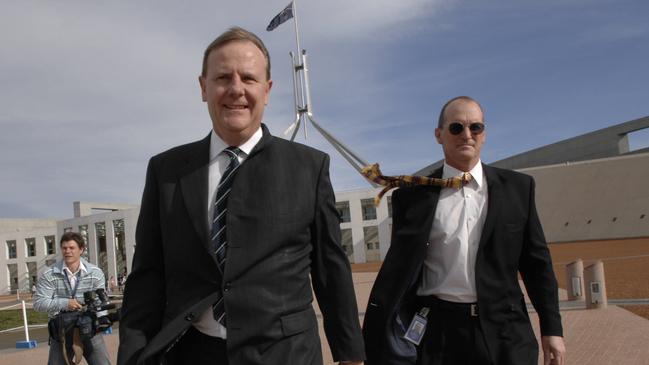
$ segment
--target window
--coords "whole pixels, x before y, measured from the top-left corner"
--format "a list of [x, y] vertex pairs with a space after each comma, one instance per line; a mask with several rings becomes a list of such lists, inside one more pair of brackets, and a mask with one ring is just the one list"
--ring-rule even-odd
[[55, 238], [54, 236], [46, 236], [44, 237], [45, 243], [45, 251], [46, 255], [51, 255], [56, 253], [56, 249]]
[[377, 218], [376, 213], [376, 209], [374, 205], [374, 200], [372, 199], [362, 199], [361, 202], [362, 212], [363, 216], [363, 220], [373, 220]]
[[72, 231], [72, 227], [68, 227], [64, 228], [64, 233], [70, 232]]
[[96, 222], [95, 225], [97, 249], [97, 255], [98, 265], [100, 269], [104, 272], [108, 272], [107, 256], [106, 227], [106, 222]]
[[387, 199], [388, 213], [388, 217], [392, 218], [392, 203], [391, 196], [388, 196]]
[[118, 274], [126, 270], [126, 253], [125, 230], [125, 223], [124, 219], [113, 220], [114, 240], [116, 265]]
[[378, 232], [378, 226], [369, 226], [363, 228], [364, 234], [364, 239], [366, 250], [366, 262], [379, 261], [380, 259], [379, 245]]
[[84, 259], [89, 261], [90, 253], [88, 241], [88, 225], [80, 225], [78, 228], [78, 232], [82, 237], [84, 241], [85, 245], [85, 249], [82, 255]]
[[353, 247], [352, 230], [350, 229], [342, 229], [341, 232], [341, 240], [342, 246], [351, 264], [354, 262], [353, 255]]
[[351, 222], [349, 203], [348, 201], [344, 201], [342, 202], [337, 202], [336, 204], [336, 208], [338, 212], [341, 224], [342, 223]]
[[32, 288], [36, 283], [37, 275], [38, 275], [37, 268], [37, 263], [35, 262], [28, 262], [26, 263], [27, 269], [27, 274], [28, 280], [27, 287], [30, 291]]
[[7, 270], [9, 278], [10, 290], [12, 294], [15, 294], [18, 289], [18, 268], [17, 264], [8, 264], [7, 266]]
[[35, 238], [28, 238], [26, 239], [25, 240], [25, 249], [27, 256], [28, 257], [32, 257], [36, 256], [36, 242]]
[[17, 258], [16, 241], [14, 240], [9, 240], [11, 241], [6, 241], [7, 253], [7, 258], [10, 259], [15, 259]]

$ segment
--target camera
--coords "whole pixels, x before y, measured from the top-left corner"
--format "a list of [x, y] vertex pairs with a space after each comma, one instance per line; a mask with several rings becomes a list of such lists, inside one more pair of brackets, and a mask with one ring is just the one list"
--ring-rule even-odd
[[111, 327], [112, 323], [119, 320], [119, 313], [114, 304], [110, 303], [104, 289], [99, 289], [84, 293], [85, 310], [81, 311], [62, 311], [48, 322], [48, 329], [50, 337], [62, 343], [63, 337], [71, 336], [73, 329], [78, 328], [81, 340], [89, 340], [97, 333]]
[[110, 303], [108, 296], [103, 288], [92, 291], [84, 292], [84, 302], [86, 307], [77, 320], [77, 325], [81, 337], [88, 339], [92, 337], [98, 332], [103, 331], [112, 326], [112, 323], [119, 320], [119, 313], [116, 308], [115, 304]]

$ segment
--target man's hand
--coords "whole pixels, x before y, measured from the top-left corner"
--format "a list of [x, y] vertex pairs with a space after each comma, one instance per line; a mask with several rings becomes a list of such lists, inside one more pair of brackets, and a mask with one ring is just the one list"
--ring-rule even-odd
[[563, 337], [555, 336], [542, 336], [542, 345], [544, 357], [544, 365], [563, 365], [565, 362], [565, 355], [566, 351], [564, 342]]
[[68, 311], [72, 311], [81, 310], [83, 306], [74, 298], [70, 298], [68, 302], [67, 309]]

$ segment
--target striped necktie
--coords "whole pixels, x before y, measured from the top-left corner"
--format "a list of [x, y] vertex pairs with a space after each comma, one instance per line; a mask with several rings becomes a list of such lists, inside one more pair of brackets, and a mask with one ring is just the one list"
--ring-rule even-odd
[[[226, 230], [227, 202], [234, 178], [235, 173], [240, 164], [238, 159], [238, 155], [241, 151], [236, 147], [229, 147], [222, 151], [229, 157], [229, 163], [220, 180], [217, 189], [214, 205], [214, 217], [212, 221], [211, 232], [211, 246], [216, 258], [218, 268], [223, 277], [226, 259], [227, 243]], [[223, 298], [223, 293], [221, 290], [221, 295], [217, 302], [213, 304], [213, 314], [215, 319], [221, 324], [225, 326], [226, 320], [224, 303]]]
[[471, 174], [467, 172], [463, 173], [462, 177], [440, 178], [434, 178], [419, 176], [399, 175], [401, 176], [384, 176], [380, 170], [379, 165], [380, 164], [376, 163], [362, 168], [361, 174], [371, 181], [385, 187], [377, 196], [374, 200], [375, 205], [378, 206], [383, 195], [393, 188], [405, 186], [428, 185], [459, 189], [470, 182], [473, 178]]

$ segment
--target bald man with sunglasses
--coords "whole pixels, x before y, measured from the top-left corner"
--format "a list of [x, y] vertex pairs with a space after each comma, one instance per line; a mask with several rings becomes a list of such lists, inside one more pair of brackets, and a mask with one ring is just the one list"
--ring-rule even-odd
[[431, 177], [448, 178], [470, 175], [469, 182], [459, 189], [428, 186], [403, 187], [392, 195], [393, 219], [392, 242], [371, 293], [364, 320], [364, 333], [368, 365], [391, 364], [445, 365], [536, 365], [539, 350], [532, 328], [518, 278], [520, 274], [540, 321], [544, 364], [564, 365], [565, 353], [556, 281], [549, 252], [535, 207], [535, 184], [531, 176], [486, 165], [479, 158], [486, 135], [482, 107], [471, 97], [461, 96], [449, 100], [441, 110], [435, 136], [444, 151], [444, 166], [432, 173]]

